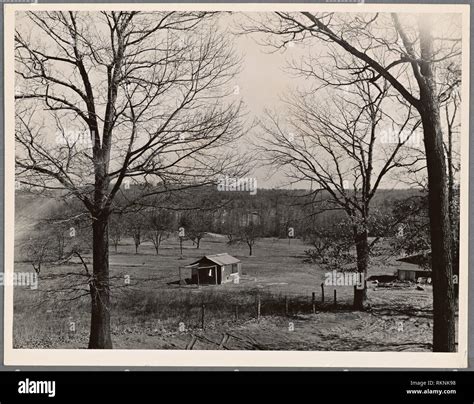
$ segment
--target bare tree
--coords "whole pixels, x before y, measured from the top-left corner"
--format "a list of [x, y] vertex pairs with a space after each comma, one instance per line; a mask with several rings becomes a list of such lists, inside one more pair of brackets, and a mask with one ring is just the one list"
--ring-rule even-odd
[[125, 231], [126, 235], [132, 238], [135, 248], [135, 254], [138, 254], [138, 250], [143, 241], [145, 232], [146, 222], [147, 221], [142, 211], [136, 211], [134, 212], [130, 212], [125, 215]]
[[186, 227], [187, 237], [192, 240], [197, 249], [199, 249], [202, 238], [211, 230], [213, 215], [209, 210], [194, 210], [185, 212], [182, 218], [182, 226]]
[[22, 254], [25, 258], [26, 261], [30, 263], [37, 274], [40, 274], [43, 264], [50, 264], [57, 261], [58, 253], [55, 244], [55, 240], [51, 237], [45, 236], [45, 232], [33, 232], [22, 245]]
[[90, 251], [90, 225], [85, 215], [77, 210], [77, 206], [66, 205], [60, 200], [58, 201], [54, 200], [54, 207], [42, 217], [38, 217], [34, 223], [32, 223], [25, 238], [19, 240], [19, 248], [26, 259], [33, 267], [39, 275], [43, 267], [51, 267], [69, 262], [74, 257], [78, 257]]
[[262, 237], [262, 229], [260, 225], [250, 221], [247, 225], [243, 225], [239, 228], [236, 241], [240, 243], [246, 244], [249, 249], [249, 256], [253, 255], [255, 245], [258, 239]]
[[109, 232], [110, 238], [114, 247], [115, 252], [117, 252], [119, 243], [124, 235], [125, 230], [124, 221], [123, 223], [124, 217], [120, 214], [113, 214], [110, 216], [109, 223], [110, 230]]
[[325, 223], [317, 228], [313, 229], [307, 240], [312, 248], [305, 251], [309, 261], [316, 263], [329, 271], [339, 271], [350, 266], [353, 262], [353, 254], [352, 250], [354, 246], [352, 234], [352, 223], [346, 219], [329, 223]]
[[127, 194], [131, 183], [153, 182], [162, 186], [147, 188], [129, 198], [128, 203], [172, 190], [213, 182], [214, 175], [236, 167], [236, 154], [227, 145], [240, 134], [239, 102], [228, 101], [231, 84], [239, 63], [226, 36], [219, 31], [213, 14], [201, 12], [94, 12], [19, 12], [15, 37], [17, 118], [16, 123], [16, 159], [17, 175], [24, 183], [74, 196], [83, 203], [92, 220], [93, 245], [92, 266], [89, 282], [91, 302], [91, 324], [89, 348], [113, 348], [110, 334], [109, 239], [109, 216], [115, 209], [114, 200], [119, 193]]
[[171, 231], [173, 227], [173, 216], [168, 210], [156, 208], [151, 211], [149, 211], [145, 214], [149, 215], [146, 224], [146, 238], [152, 242], [155, 249], [157, 256], [159, 253], [159, 249], [163, 241], [169, 238]]
[[[319, 206], [315, 213], [331, 210], [342, 210], [351, 224], [352, 240], [356, 250], [357, 270], [366, 278], [371, 248], [378, 238], [369, 243], [369, 229], [371, 222], [371, 202], [384, 179], [392, 170], [416, 164], [417, 159], [410, 159], [405, 151], [420, 123], [413, 117], [410, 109], [402, 116], [394, 118], [382, 111], [393, 106], [393, 101], [387, 96], [390, 86], [385, 82], [379, 87], [363, 81], [358, 81], [346, 92], [333, 91], [324, 107], [320, 102], [320, 91], [306, 96], [298, 94], [288, 101], [289, 117], [288, 123], [281, 123], [274, 115], [270, 115], [263, 127], [266, 135], [261, 147], [267, 156], [269, 164], [287, 170], [287, 175], [295, 181], [314, 182], [317, 186], [312, 203]], [[354, 308], [362, 310], [366, 297], [366, 288], [355, 289]]]
[[[422, 122], [428, 177], [430, 233], [433, 256], [433, 309], [434, 313], [433, 348], [436, 352], [455, 352], [455, 312], [452, 265], [451, 234], [446, 160], [444, 152], [439, 93], [435, 68], [439, 63], [459, 57], [461, 41], [456, 33], [460, 24], [460, 16], [443, 17], [443, 22], [436, 23], [436, 17], [430, 14], [400, 16], [396, 14], [350, 14], [298, 12], [293, 13], [276, 12], [259, 21], [253, 21], [245, 28], [247, 32], [265, 32], [271, 44], [283, 49], [288, 43], [316, 39], [327, 45], [328, 53], [306, 61], [307, 73], [325, 79], [318, 73], [318, 66], [327, 61], [327, 68], [350, 73], [351, 82], [359, 80], [361, 74], [370, 73], [370, 82], [375, 83], [383, 79], [388, 81], [398, 93], [401, 99], [416, 109]], [[354, 57], [350, 64], [345, 64], [343, 55], [348, 53]], [[435, 26], [439, 32], [436, 36], [432, 33]]]

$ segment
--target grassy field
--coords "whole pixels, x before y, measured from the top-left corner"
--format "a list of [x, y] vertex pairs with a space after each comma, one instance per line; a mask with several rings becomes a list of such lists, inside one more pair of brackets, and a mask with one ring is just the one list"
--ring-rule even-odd
[[[418, 290], [414, 284], [403, 283], [384, 288], [369, 284], [368, 296], [370, 308], [363, 312], [351, 311], [353, 287], [337, 287], [337, 306], [333, 302], [333, 287], [325, 287], [325, 303], [321, 302], [321, 283], [324, 279], [324, 271], [313, 264], [303, 263], [306, 246], [299, 240], [262, 239], [254, 249], [254, 256], [249, 257], [246, 246], [227, 246], [225, 236], [207, 235], [198, 250], [187, 241], [181, 260], [177, 241], [173, 239], [166, 240], [157, 256], [151, 244], [143, 243], [136, 255], [132, 240], [124, 240], [116, 252], [110, 250], [110, 271], [113, 278], [112, 297], [112, 329], [114, 348], [123, 349], [194, 349], [337, 350], [394, 351], [398, 350], [425, 351], [431, 349], [432, 327], [431, 286]], [[42, 269], [38, 290], [16, 287], [15, 292], [14, 343], [16, 348], [87, 348], [89, 324], [89, 297], [85, 296], [71, 301], [71, 292], [66, 289], [45, 299], [46, 292], [75, 284], [78, 290], [82, 277], [56, 278], [67, 273], [79, 273], [83, 270], [78, 262], [62, 266]], [[179, 287], [177, 283], [179, 276], [178, 268], [188, 264], [204, 255], [226, 252], [242, 260], [243, 275], [239, 284]], [[392, 274], [397, 269], [392, 259], [371, 267], [369, 274]], [[31, 266], [18, 262], [14, 269], [20, 272], [31, 271]], [[313, 291], [316, 297], [315, 313], [313, 313], [312, 296]], [[260, 300], [260, 317], [257, 318], [257, 301]], [[202, 326], [202, 307], [204, 303], [204, 330]], [[183, 277], [191, 276], [183, 271]]]

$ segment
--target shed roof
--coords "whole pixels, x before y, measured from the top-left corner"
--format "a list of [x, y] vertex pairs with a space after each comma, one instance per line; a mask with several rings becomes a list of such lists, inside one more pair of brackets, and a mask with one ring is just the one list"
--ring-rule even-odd
[[397, 261], [406, 263], [420, 266], [424, 264], [426, 260], [431, 258], [431, 251], [427, 251], [425, 252], [408, 256], [397, 259]]
[[211, 261], [221, 266], [224, 265], [228, 265], [237, 263], [241, 262], [240, 260], [226, 253], [223, 253], [219, 254], [202, 256], [200, 259], [189, 265], [194, 265], [200, 262], [201, 260], [206, 259]]

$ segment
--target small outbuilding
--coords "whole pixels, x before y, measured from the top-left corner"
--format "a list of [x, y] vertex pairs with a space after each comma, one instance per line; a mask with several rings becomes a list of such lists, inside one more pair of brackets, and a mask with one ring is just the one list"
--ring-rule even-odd
[[191, 268], [191, 283], [200, 285], [201, 284], [210, 284], [219, 285], [225, 283], [238, 283], [241, 275], [241, 261], [238, 259], [226, 253], [220, 253], [222, 254], [208, 255], [204, 256], [198, 260], [188, 265], [187, 268]]
[[423, 254], [417, 254], [405, 257], [398, 259], [401, 264], [397, 271], [397, 278], [401, 281], [406, 280], [416, 282], [420, 278], [431, 278], [433, 272], [429, 269], [425, 269], [427, 261], [431, 258], [430, 255], [431, 253]]

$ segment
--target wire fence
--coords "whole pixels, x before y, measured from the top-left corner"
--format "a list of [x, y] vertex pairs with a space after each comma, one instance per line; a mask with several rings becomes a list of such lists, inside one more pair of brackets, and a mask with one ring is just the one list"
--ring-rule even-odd
[[157, 291], [141, 291], [141, 293], [126, 293], [117, 303], [118, 309], [130, 312], [135, 316], [158, 319], [165, 321], [170, 320], [193, 325], [193, 328], [205, 328], [207, 323], [219, 321], [246, 321], [267, 316], [293, 317], [301, 315], [315, 314], [320, 311], [330, 311], [351, 309], [353, 302], [353, 295], [347, 291], [341, 293], [334, 288], [328, 289], [322, 287], [317, 291], [301, 293], [290, 291], [241, 290], [237, 291], [227, 290], [216, 290], [215, 288], [201, 287], [202, 288], [163, 290]]

